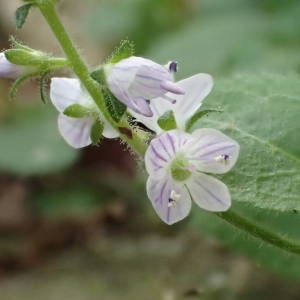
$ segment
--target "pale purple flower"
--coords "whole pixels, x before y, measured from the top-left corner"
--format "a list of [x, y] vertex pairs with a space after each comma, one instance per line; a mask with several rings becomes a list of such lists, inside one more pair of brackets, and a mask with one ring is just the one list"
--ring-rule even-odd
[[[182, 129], [184, 132], [186, 128], [186, 123], [200, 107], [205, 97], [209, 94], [212, 89], [213, 85], [213, 81], [212, 77], [208, 74], [200, 73], [182, 80], [175, 83], [180, 88], [185, 91], [185, 95], [172, 95], [173, 99], [176, 100], [175, 103], [172, 103], [165, 101], [160, 97], [153, 99], [150, 104], [150, 107], [154, 114], [150, 117], [143, 116], [138, 114], [134, 111], [130, 110], [129, 111], [138, 121], [142, 123], [150, 129], [154, 131], [158, 134], [164, 131], [160, 127], [157, 122], [160, 117], [166, 112], [171, 110], [174, 114], [177, 124], [177, 128]], [[164, 96], [171, 97], [171, 93], [168, 93]], [[170, 63], [170, 68], [172, 65]]]
[[[172, 65], [172, 68], [167, 68], [148, 59], [132, 56], [113, 65], [108, 65], [105, 67], [106, 79], [109, 89], [114, 95], [117, 98], [127, 106], [137, 113], [146, 116], [152, 116], [153, 114], [148, 101], [154, 98], [161, 97], [163, 101], [169, 101], [174, 102], [175, 100], [174, 95], [179, 95], [184, 94], [184, 90], [175, 83], [173, 81], [173, 73], [175, 61]], [[165, 94], [169, 92], [167, 96]]]
[[8, 61], [6, 57], [4, 52], [0, 52], [0, 77], [4, 78], [15, 79], [22, 75], [26, 72], [27, 68], [23, 66], [16, 65]]
[[225, 211], [229, 209], [231, 205], [231, 197], [227, 187], [223, 182], [205, 173], [223, 174], [227, 172], [233, 167], [237, 160], [239, 153], [239, 146], [237, 142], [215, 129], [204, 128], [196, 130], [191, 134], [182, 131], [177, 129], [165, 132], [156, 138], [152, 140], [146, 152], [145, 157], [146, 169], [149, 175], [147, 183], [147, 193], [155, 210], [161, 219], [168, 224], [176, 223], [186, 217], [189, 213], [191, 208], [192, 200], [199, 206], [204, 209], [210, 211]]
[[[88, 94], [82, 87], [79, 80], [68, 78], [52, 78], [50, 89], [50, 97], [53, 104], [60, 113], [58, 119], [58, 127], [61, 134], [68, 144], [75, 148], [81, 148], [90, 145], [92, 141], [90, 136], [92, 127], [98, 116], [104, 124], [103, 136], [109, 138], [114, 138], [119, 136], [118, 132], [113, 128], [98, 109]], [[92, 115], [80, 118], [75, 118], [64, 115], [65, 109], [74, 104], [79, 104], [97, 113]]]

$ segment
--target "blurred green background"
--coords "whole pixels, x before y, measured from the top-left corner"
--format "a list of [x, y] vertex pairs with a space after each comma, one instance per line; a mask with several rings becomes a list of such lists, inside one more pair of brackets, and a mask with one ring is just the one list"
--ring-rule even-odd
[[[138, 160], [116, 141], [104, 140], [100, 147], [89, 147], [80, 151], [72, 150], [59, 135], [57, 128], [57, 114], [50, 104], [44, 105], [39, 98], [37, 82], [32, 81], [20, 89], [16, 101], [8, 101], [9, 81], [0, 79], [0, 284], [1, 300], [120, 299], [140, 300], [155, 299], [169, 300], [196, 299], [219, 300], [244, 299], [300, 299], [300, 259], [273, 248], [238, 232], [228, 225], [194, 207], [192, 217], [170, 228], [159, 220], [145, 194], [144, 182], [146, 177]], [[137, 55], [146, 56], [163, 64], [170, 60], [177, 60], [179, 64], [178, 79], [200, 72], [209, 72], [219, 81], [244, 72], [254, 78], [263, 71], [281, 74], [300, 72], [300, 1], [294, 0], [87, 0], [66, 0], [59, 6], [62, 19], [88, 63], [93, 67], [106, 58], [121, 39], [128, 38], [135, 42]], [[16, 0], [0, 1], [0, 49], [9, 48], [8, 38], [11, 33], [34, 48], [61, 55], [59, 47], [38, 11], [33, 9], [23, 29], [17, 32], [13, 20], [14, 11], [22, 3]], [[261, 211], [241, 204], [235, 205], [236, 209], [246, 212], [265, 225], [299, 238], [300, 217]]]

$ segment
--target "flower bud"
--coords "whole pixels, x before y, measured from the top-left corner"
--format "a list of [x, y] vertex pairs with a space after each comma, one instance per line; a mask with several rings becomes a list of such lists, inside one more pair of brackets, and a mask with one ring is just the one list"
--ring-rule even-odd
[[12, 63], [8, 60], [7, 59], [3, 51], [0, 54], [0, 77], [14, 79], [20, 76], [25, 72], [27, 68], [23, 66], [16, 65]]
[[134, 111], [145, 116], [152, 116], [153, 113], [147, 100], [150, 100], [157, 97], [161, 97], [169, 101], [174, 102], [173, 98], [165, 95], [168, 91], [172, 94], [184, 94], [183, 90], [173, 82], [173, 74], [165, 67], [145, 58], [132, 56], [113, 65], [109, 65], [105, 66], [106, 80], [109, 88], [114, 95], [118, 99]]

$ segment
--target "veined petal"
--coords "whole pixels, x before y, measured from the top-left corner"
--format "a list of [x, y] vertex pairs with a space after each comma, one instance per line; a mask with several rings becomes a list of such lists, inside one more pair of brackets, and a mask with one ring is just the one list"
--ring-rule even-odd
[[217, 130], [209, 128], [204, 128], [196, 130], [191, 134], [193, 138], [189, 140], [185, 147], [185, 151], [187, 159], [197, 166], [198, 169], [203, 172], [221, 174], [228, 172], [235, 164], [238, 158], [240, 148], [238, 143], [224, 134]]
[[150, 176], [147, 182], [147, 194], [156, 212], [162, 220], [166, 223], [170, 225], [175, 223], [185, 218], [189, 213], [191, 209], [191, 200], [188, 192], [183, 185], [175, 184], [170, 178], [166, 178], [159, 180]]
[[183, 132], [179, 130], [172, 130], [166, 132], [152, 140], [147, 150], [145, 155], [145, 159], [146, 169], [149, 174], [155, 176], [155, 178], [160, 178], [165, 175], [168, 171], [168, 166], [172, 159], [175, 158], [176, 153], [180, 151], [188, 141], [191, 135]]
[[58, 127], [61, 134], [68, 144], [75, 148], [81, 148], [90, 145], [92, 142], [90, 136], [92, 127], [94, 122], [94, 118], [71, 118], [61, 113], [58, 118]]
[[[167, 93], [162, 97], [158, 97], [151, 100], [150, 106], [152, 110], [154, 115], [151, 121], [154, 123], [156, 123], [159, 117], [169, 110], [173, 110], [176, 120], [179, 129], [185, 130], [186, 122], [200, 107], [204, 99], [210, 92], [213, 86], [213, 81], [212, 77], [208, 74], [202, 74], [200, 73], [180, 81], [176, 82], [176, 86], [186, 93], [182, 94]], [[174, 104], [169, 101], [167, 101], [163, 98], [166, 97], [174, 100]], [[155, 129], [149, 128], [155, 131]]]
[[177, 85], [185, 91], [185, 95], [177, 95], [174, 97], [176, 101], [174, 105], [174, 111], [178, 125], [178, 127], [184, 130], [186, 122], [200, 107], [205, 97], [211, 92], [213, 85], [213, 81], [212, 77], [208, 74], [202, 74], [200, 73], [185, 79], [178, 82], [177, 81]]
[[90, 99], [89, 95], [82, 88], [79, 79], [69, 78], [52, 78], [50, 88], [50, 97], [53, 104], [59, 112], [63, 112], [67, 107], [74, 104], [78, 104], [85, 105], [89, 103]]
[[217, 179], [211, 176], [205, 174], [199, 173], [194, 173], [189, 179], [186, 183], [192, 198], [197, 205], [202, 208], [209, 211], [225, 211], [229, 209], [231, 205], [231, 199], [229, 191], [227, 187], [224, 183]]

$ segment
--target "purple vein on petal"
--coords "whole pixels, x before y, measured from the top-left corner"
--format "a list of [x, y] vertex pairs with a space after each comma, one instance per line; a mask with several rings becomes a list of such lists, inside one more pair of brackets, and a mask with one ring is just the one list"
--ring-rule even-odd
[[156, 150], [153, 145], [151, 145], [151, 149], [157, 157], [161, 160], [165, 162], [167, 162], [167, 160], [159, 154]]
[[195, 182], [205, 191], [213, 198], [218, 202], [225, 205], [227, 204], [225, 203], [218, 197], [209, 190], [199, 182], [197, 181]]

